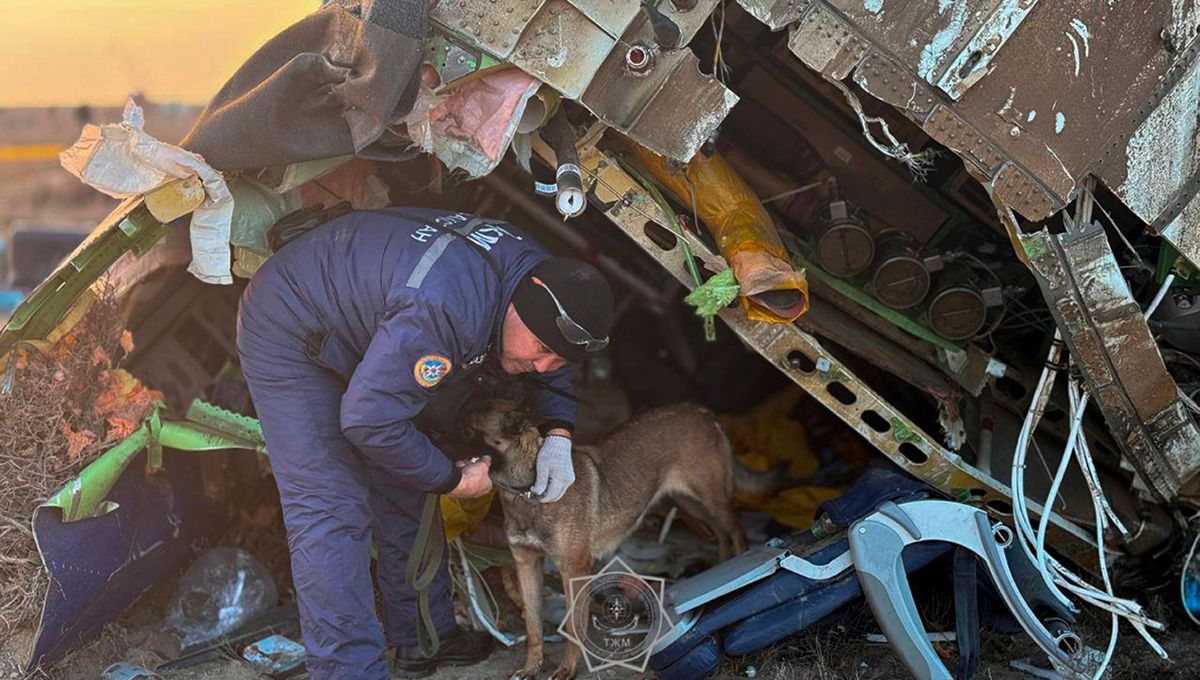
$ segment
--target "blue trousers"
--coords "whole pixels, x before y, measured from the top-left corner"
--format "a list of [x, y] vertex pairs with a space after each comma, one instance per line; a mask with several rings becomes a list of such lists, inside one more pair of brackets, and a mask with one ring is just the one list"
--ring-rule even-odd
[[[416, 646], [416, 592], [405, 583], [404, 573], [419, 523], [423, 495], [366, 460], [342, 435], [339, 423], [340, 399], [346, 387], [341, 377], [312, 363], [304, 351], [304, 342], [285, 330], [250, 321], [245, 314], [239, 315], [238, 349], [242, 367], [262, 427], [283, 510], [309, 676], [313, 680], [391, 680], [383, 657], [385, 645]], [[445, 561], [431, 585], [430, 602], [437, 633], [448, 634], [455, 626]], [[372, 539], [377, 549], [376, 581], [385, 607], [382, 629], [377, 615], [370, 568]]]

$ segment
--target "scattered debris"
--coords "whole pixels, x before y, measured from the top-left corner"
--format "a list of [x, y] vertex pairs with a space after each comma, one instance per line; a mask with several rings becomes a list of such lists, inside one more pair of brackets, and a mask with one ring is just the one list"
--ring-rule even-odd
[[101, 676], [101, 680], [135, 680], [142, 678], [161, 680], [162, 676], [144, 667], [127, 662], [118, 662], [105, 669]]
[[247, 646], [241, 654], [247, 661], [263, 671], [272, 674], [285, 672], [296, 668], [302, 664], [306, 657], [304, 646], [282, 635], [273, 635]]
[[219, 638], [180, 649], [179, 656], [160, 665], [157, 670], [165, 672], [185, 669], [226, 657], [229, 649], [238, 649], [266, 636], [277, 635], [295, 635], [299, 630], [297, 603], [293, 602], [266, 611], [243, 625]]
[[[723, 316], [745, 346], [765, 357], [771, 377], [797, 383], [790, 397], [743, 399], [722, 412], [736, 461], [733, 487], [756, 538], [812, 527], [674, 585], [688, 606], [711, 595], [799, 577], [840, 589], [838, 603], [864, 590], [890, 641], [913, 673], [937, 676], [949, 656], [921, 631], [902, 573], [899, 548], [938, 536], [956, 542], [955, 585], [964, 556], [979, 555], [1024, 629], [1062, 671], [1104, 673], [1115, 651], [1118, 617], [1126, 617], [1159, 655], [1167, 655], [1151, 635], [1167, 618], [1138, 595], [1177, 584], [1185, 615], [1200, 620], [1196, 547], [1181, 531], [1200, 486], [1195, 446], [1200, 355], [1187, 313], [1200, 297], [1195, 271], [1198, 170], [1185, 161], [1195, 145], [1188, 93], [1195, 90], [1193, 11], [1108, 4], [1077, 17], [1057, 5], [1012, 0], [972, 13], [944, 0], [934, 12], [871, 0], [854, 11], [825, 2], [675, 0], [599, 10], [584, 2], [508, 3], [501, 14], [480, 0], [438, 4], [403, 31], [383, 31], [389, 2], [379, 0], [355, 13], [334, 2], [303, 21], [323, 44], [288, 44], [287, 33], [259, 51], [206, 112], [200, 142], [217, 164], [148, 136], [132, 102], [118, 125], [89, 126], [61, 163], [92, 187], [131, 200], [27, 301], [1, 339], [10, 344], [0, 398], [0, 477], [10, 480], [0, 501], [0, 639], [30, 620], [47, 584], [42, 570], [78, 571], [71, 559], [41, 560], [27, 519], [39, 505], [80, 523], [113, 511], [111, 476], [81, 476], [105, 453], [147, 454], [147, 475], [161, 473], [166, 381], [200, 393], [218, 370], [237, 376], [235, 342], [204, 330], [234, 324], [204, 293], [170, 295], [181, 244], [167, 225], [191, 211], [191, 271], [208, 283], [230, 283], [230, 242], [237, 276], [249, 276], [270, 255], [270, 226], [328, 199], [372, 207], [413, 195], [536, 222], [628, 284], [630, 308], [652, 297], [666, 348], [636, 368], [672, 396], [736, 392], [757, 367], [753, 352], [738, 354], [734, 372], [719, 374], [714, 317]], [[278, 598], [269, 573], [246, 554], [220, 547], [204, 555], [183, 580], [169, 619], [202, 658]], [[692, 615], [695, 670], [789, 634], [830, 612], [777, 599], [758, 612]], [[298, 125], [232, 125], [278, 105], [257, 67], [320, 53], [353, 55], [328, 78], [339, 102]], [[490, 497], [475, 503], [444, 500], [445, 529], [459, 551], [456, 578], [478, 623], [512, 645], [480, 565], [464, 540], [489, 512]], [[819, 516], [874, 456], [871, 447], [932, 487], [939, 499], [889, 498], [840, 523]], [[703, 532], [677, 540], [692, 519], [673, 507], [665, 522], [627, 537], [620, 554], [640, 571], [684, 577], [707, 549]], [[1034, 618], [1013, 581], [1043, 585], [1060, 608], [1076, 600], [1096, 606], [1112, 625], [1106, 652], [1084, 647], [1071, 622]], [[809, 394], [863, 437], [842, 448], [814, 446], [796, 411]], [[535, 160], [550, 166], [560, 219], [524, 194]], [[697, 352], [687, 325], [668, 310], [689, 287], [711, 345]], [[1035, 87], [1026, 77], [1038, 43], [1071, 48]], [[153, 330], [143, 352], [156, 371], [124, 365], [134, 346], [124, 321]], [[109, 268], [130, 273], [120, 307], [91, 283]], [[464, 184], [436, 163], [396, 166], [420, 148], [484, 183]], [[245, 538], [280, 518], [260, 509], [231, 513]], [[978, 643], [958, 622], [959, 675], [977, 659]], [[1017, 220], [1064, 214], [1067, 233], [1033, 232]], [[195, 313], [184, 332], [165, 331], [176, 317], [146, 320], [173, 304]], [[1100, 54], [1166, 42], [1131, 61], [1089, 59], [1093, 42]], [[291, 640], [270, 637], [245, 650], [269, 663]], [[1091, 217], [1098, 206], [1126, 248], [1115, 253]], [[230, 434], [204, 420], [183, 429], [191, 439]], [[318, 130], [298, 153], [278, 130]], [[709, 77], [688, 45], [713, 55]], [[288, 555], [270, 536], [272, 569]], [[1089, 172], [1103, 179], [1112, 193], [1094, 194]], [[760, 663], [737, 670], [748, 678], [768, 671]], [[607, 219], [636, 243], [603, 232]], [[632, 155], [654, 182], [629, 169]], [[790, 49], [804, 64], [778, 59]]]
[[237, 548], [219, 547], [211, 549], [199, 557], [181, 578], [167, 617], [167, 625], [179, 633], [183, 646], [192, 646], [221, 638], [274, 606], [278, 598], [276, 586], [269, 572], [250, 554]]

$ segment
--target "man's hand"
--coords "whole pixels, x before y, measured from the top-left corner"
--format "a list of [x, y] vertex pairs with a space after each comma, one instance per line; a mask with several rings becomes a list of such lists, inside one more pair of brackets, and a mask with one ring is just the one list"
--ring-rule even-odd
[[458, 485], [446, 495], [455, 498], [473, 498], [485, 495], [493, 488], [489, 475], [491, 458], [485, 455], [480, 458], [469, 461], [460, 461], [456, 464], [461, 470], [461, 479]]
[[572, 443], [569, 437], [555, 434], [551, 434], [545, 437], [536, 459], [536, 480], [530, 491], [534, 498], [544, 503], [554, 502], [560, 499], [575, 480], [571, 452]]

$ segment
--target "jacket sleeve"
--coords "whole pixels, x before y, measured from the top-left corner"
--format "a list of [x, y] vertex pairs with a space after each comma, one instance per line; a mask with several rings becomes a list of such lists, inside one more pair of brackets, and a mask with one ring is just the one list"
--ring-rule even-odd
[[426, 492], [445, 493], [456, 487], [461, 477], [460, 471], [412, 422], [424, 407], [435, 387], [454, 368], [451, 362], [457, 355], [454, 327], [441, 309], [417, 298], [401, 302], [382, 322], [350, 381], [341, 403], [341, 425], [344, 435], [369, 459], [415, 488]]
[[[538, 416], [545, 420], [539, 428], [544, 435], [548, 430], [561, 427], [570, 430], [575, 428], [577, 405], [574, 400], [554, 391], [556, 390], [574, 397], [572, 366], [568, 365], [553, 371], [541, 375], [533, 374], [530, 383], [530, 394], [526, 397], [527, 406]], [[540, 388], [539, 382], [549, 386], [554, 390]]]

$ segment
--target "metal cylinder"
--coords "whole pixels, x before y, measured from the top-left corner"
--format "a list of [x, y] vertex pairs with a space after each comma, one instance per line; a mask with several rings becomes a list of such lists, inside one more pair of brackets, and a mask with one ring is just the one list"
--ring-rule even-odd
[[1070, 623], [1056, 617], [1048, 617], [1041, 622], [1054, 640], [1057, 647], [1068, 656], [1073, 657], [1081, 653], [1084, 648], [1083, 642]]
[[555, 206], [565, 220], [580, 215], [586, 206], [586, 197], [582, 187], [582, 175], [577, 152], [575, 132], [563, 110], [559, 110], [547, 123], [543, 136], [553, 149], [557, 160], [555, 191], [556, 195]]
[[876, 266], [871, 279], [871, 288], [876, 298], [889, 307], [896, 309], [907, 309], [919, 304], [929, 292], [931, 282], [929, 274], [919, 256], [919, 245], [914, 236], [897, 229], [890, 229], [880, 233], [876, 238]]
[[875, 257], [875, 240], [866, 227], [860, 209], [843, 200], [834, 200], [821, 207], [817, 227], [819, 234], [816, 247], [816, 259], [824, 269], [835, 276], [850, 277], [860, 274], [869, 268]]
[[928, 306], [927, 315], [929, 325], [936, 333], [949, 340], [958, 341], [971, 339], [977, 335], [983, 327], [987, 318], [987, 306], [979, 286], [973, 282], [970, 270], [958, 265], [947, 265], [939, 279]]

